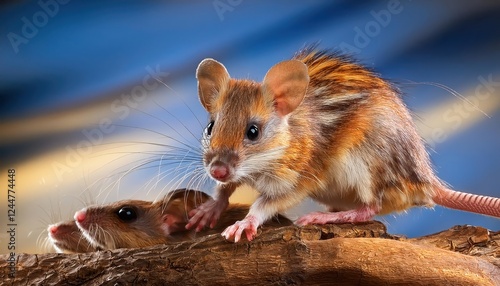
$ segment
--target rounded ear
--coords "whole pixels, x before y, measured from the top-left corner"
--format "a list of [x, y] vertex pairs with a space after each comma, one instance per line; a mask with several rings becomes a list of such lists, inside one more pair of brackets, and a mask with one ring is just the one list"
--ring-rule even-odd
[[213, 59], [207, 58], [200, 62], [197, 68], [196, 73], [196, 77], [198, 81], [198, 87], [199, 99], [201, 103], [208, 112], [211, 112], [211, 105], [213, 101], [217, 95], [220, 91], [222, 86], [227, 83], [230, 78], [228, 73], [224, 65]]
[[285, 116], [296, 109], [302, 101], [306, 93], [309, 82], [308, 68], [303, 62], [296, 60], [287, 60], [279, 63], [270, 68], [263, 80], [264, 94], [272, 97], [277, 112], [281, 117]]

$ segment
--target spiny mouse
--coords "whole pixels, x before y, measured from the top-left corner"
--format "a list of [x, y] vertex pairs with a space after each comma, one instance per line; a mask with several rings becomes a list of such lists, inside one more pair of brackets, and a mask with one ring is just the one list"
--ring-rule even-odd
[[261, 83], [249, 80], [231, 78], [224, 65], [212, 59], [204, 59], [196, 70], [199, 100], [209, 114], [210, 119], [202, 138], [203, 161], [207, 174], [217, 182], [214, 199], [205, 203], [190, 213], [191, 218], [186, 228], [200, 230], [207, 225], [214, 226], [222, 211], [227, 207], [229, 197], [240, 184], [248, 184], [260, 193], [246, 217], [226, 229], [222, 235], [237, 242], [244, 231], [248, 240], [253, 240], [259, 225], [273, 215], [286, 210], [308, 197], [327, 206], [330, 212], [314, 212], [303, 216], [296, 221], [297, 225], [354, 222], [368, 221], [375, 216], [408, 209], [414, 206], [432, 206], [436, 204], [452, 208], [500, 217], [500, 199], [452, 191], [435, 175], [422, 139], [417, 133], [409, 111], [401, 99], [399, 91], [390, 83], [373, 72], [345, 56], [311, 47], [298, 52], [291, 60], [281, 62], [270, 68]]

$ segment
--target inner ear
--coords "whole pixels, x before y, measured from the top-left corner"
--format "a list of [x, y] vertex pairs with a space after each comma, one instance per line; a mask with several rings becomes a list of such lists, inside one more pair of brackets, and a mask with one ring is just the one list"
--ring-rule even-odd
[[273, 66], [267, 73], [263, 81], [264, 94], [271, 97], [275, 105], [275, 109], [279, 116], [283, 117], [296, 109], [302, 101], [306, 93], [309, 82], [309, 78], [307, 66], [303, 62], [296, 60], [287, 60], [279, 63]]
[[165, 235], [171, 235], [176, 232], [183, 230], [182, 228], [187, 222], [183, 219], [177, 215], [176, 215], [168, 213], [162, 216], [162, 227], [161, 227]]
[[227, 84], [230, 77], [224, 65], [213, 59], [207, 58], [200, 62], [196, 71], [196, 77], [198, 81], [198, 88], [199, 100], [206, 110], [210, 113], [212, 109], [212, 105], [217, 96], [221, 90], [223, 85]]

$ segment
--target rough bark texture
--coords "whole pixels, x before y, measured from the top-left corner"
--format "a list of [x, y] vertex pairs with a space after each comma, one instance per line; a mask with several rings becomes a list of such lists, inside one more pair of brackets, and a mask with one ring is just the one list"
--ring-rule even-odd
[[435, 234], [415, 239], [408, 239], [387, 234], [384, 225], [378, 222], [369, 223], [298, 227], [293, 226], [274, 229], [264, 229], [254, 241], [235, 244], [226, 241], [218, 235], [203, 237], [195, 241], [136, 249], [123, 249], [82, 254], [59, 254], [19, 255], [16, 264], [16, 278], [8, 279], [9, 269], [6, 255], [0, 256], [0, 280], [6, 285], [78, 285], [82, 284], [97, 285], [317, 285], [500, 285], [500, 232], [492, 232], [480, 227], [460, 226]]

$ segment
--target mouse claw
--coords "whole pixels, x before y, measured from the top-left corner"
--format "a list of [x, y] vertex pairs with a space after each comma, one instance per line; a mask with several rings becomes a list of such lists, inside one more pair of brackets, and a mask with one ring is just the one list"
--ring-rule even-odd
[[248, 241], [252, 241], [255, 237], [257, 233], [257, 229], [259, 225], [256, 218], [252, 216], [249, 216], [242, 220], [243, 221], [238, 221], [224, 230], [221, 235], [227, 240], [232, 240], [236, 243], [240, 241], [243, 230], [245, 233]]

